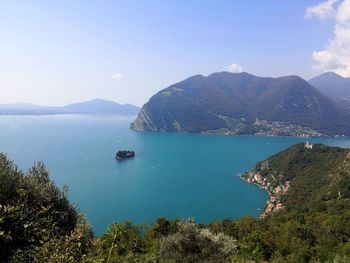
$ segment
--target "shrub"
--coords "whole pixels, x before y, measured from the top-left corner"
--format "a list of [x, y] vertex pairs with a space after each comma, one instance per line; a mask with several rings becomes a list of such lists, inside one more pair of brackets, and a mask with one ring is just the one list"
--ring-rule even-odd
[[200, 228], [194, 224], [194, 222], [190, 220], [178, 222], [178, 232], [161, 239], [160, 244], [160, 255], [163, 260], [172, 260], [175, 262], [224, 262], [230, 258], [236, 250], [237, 247], [236, 242], [233, 238], [225, 235], [221, 233], [217, 234], [213, 234], [208, 228]]

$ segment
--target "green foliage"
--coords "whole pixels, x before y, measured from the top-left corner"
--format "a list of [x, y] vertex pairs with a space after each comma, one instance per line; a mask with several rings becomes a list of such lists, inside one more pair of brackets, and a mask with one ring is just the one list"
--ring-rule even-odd
[[56, 240], [60, 242], [68, 237], [75, 231], [77, 226], [83, 224], [85, 233], [83, 238], [86, 245], [92, 236], [90, 227], [84, 224], [84, 220], [79, 214], [76, 208], [70, 204], [65, 192], [58, 189], [49, 179], [48, 169], [41, 163], [37, 163], [25, 174], [17, 169], [17, 168], [4, 154], [0, 154], [0, 249], [0, 262], [7, 261], [12, 257], [14, 262], [29, 261], [31, 262], [36, 260], [36, 254], [41, 246], [50, 244]]
[[235, 252], [237, 246], [234, 239], [222, 233], [216, 234], [212, 233], [208, 228], [200, 228], [193, 223], [195, 222], [188, 220], [186, 221], [179, 221], [178, 226], [178, 232], [164, 237], [160, 241], [160, 254], [162, 260], [176, 262], [210, 262], [219, 261], [224, 262], [228, 260], [231, 255]]
[[128, 258], [133, 258], [139, 255], [144, 254], [146, 246], [143, 238], [141, 235], [141, 228], [133, 225], [129, 222], [119, 223], [112, 224], [107, 231], [102, 237], [98, 238], [94, 241], [94, 248], [91, 253], [90, 257], [94, 259], [94, 262], [123, 262], [122, 258], [123, 259]]
[[158, 218], [151, 228], [147, 231], [146, 235], [146, 239], [151, 240], [159, 239], [163, 237], [170, 235], [168, 234], [173, 234], [177, 232], [178, 230], [178, 222], [177, 220], [173, 221], [168, 220], [162, 217], [160, 218]]

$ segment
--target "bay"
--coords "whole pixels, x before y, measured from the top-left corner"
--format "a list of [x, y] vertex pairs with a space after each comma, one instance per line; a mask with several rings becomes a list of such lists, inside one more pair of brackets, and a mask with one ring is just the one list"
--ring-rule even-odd
[[[136, 224], [152, 223], [157, 217], [178, 218], [193, 218], [198, 223], [204, 223], [225, 218], [236, 218], [250, 215], [257, 218], [267, 199], [267, 192], [240, 179], [239, 175], [254, 167], [257, 162], [293, 144], [307, 141], [303, 138], [283, 137], [234, 136], [141, 132], [137, 132], [129, 129], [130, 122], [136, 117], [114, 116], [69, 115], [53, 115], [51, 116], [0, 116], [0, 151], [5, 152], [22, 170], [26, 170], [36, 161], [43, 161], [50, 170], [51, 179], [60, 187], [69, 185], [69, 197], [87, 217], [97, 235], [102, 234], [110, 223], [129, 220]], [[333, 146], [350, 147], [350, 139], [312, 138], [310, 142], [318, 142]], [[119, 161], [114, 160], [116, 151], [124, 149], [133, 150], [137, 153], [134, 159]]]

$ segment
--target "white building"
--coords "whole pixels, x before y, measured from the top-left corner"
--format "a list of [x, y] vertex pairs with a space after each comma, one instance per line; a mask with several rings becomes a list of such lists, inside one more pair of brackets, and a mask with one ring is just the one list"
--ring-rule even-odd
[[310, 149], [314, 148], [313, 147], [313, 144], [309, 144], [308, 140], [305, 145], [305, 148]]

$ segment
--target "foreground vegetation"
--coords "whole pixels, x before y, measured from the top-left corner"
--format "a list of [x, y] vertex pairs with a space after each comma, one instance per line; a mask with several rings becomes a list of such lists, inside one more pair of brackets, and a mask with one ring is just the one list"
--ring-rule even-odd
[[253, 170], [266, 178], [275, 186], [290, 182], [290, 189], [280, 198], [284, 208], [260, 220], [249, 217], [236, 220], [226, 220], [214, 222], [207, 225], [198, 225], [190, 220], [168, 220], [160, 217], [151, 225], [136, 226], [129, 222], [115, 223], [110, 226], [104, 235], [94, 238], [90, 226], [76, 208], [68, 200], [67, 191], [58, 189], [49, 179], [48, 171], [42, 163], [36, 163], [26, 174], [21, 171], [4, 155], [0, 153], [0, 262], [160, 262], [338, 262], [350, 262], [350, 151], [345, 149], [315, 145], [313, 149], [306, 149], [300, 143], [258, 164]]

